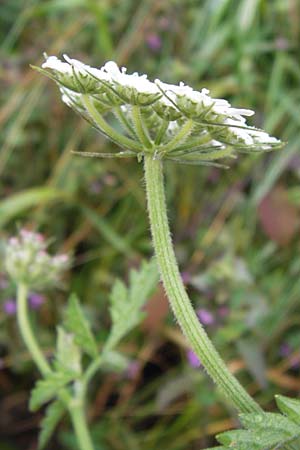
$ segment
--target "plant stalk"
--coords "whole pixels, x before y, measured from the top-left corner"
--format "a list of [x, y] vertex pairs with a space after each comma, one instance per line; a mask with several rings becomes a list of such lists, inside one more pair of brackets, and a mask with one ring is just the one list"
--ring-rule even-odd
[[51, 371], [51, 369], [38, 344], [33, 334], [28, 315], [28, 301], [27, 303], [28, 287], [24, 284], [18, 284], [17, 301], [17, 319], [19, 328], [23, 339], [35, 363], [43, 376], [47, 376]]
[[69, 410], [73, 426], [79, 446], [81, 450], [94, 450], [94, 448], [88, 428], [85, 415], [84, 410], [83, 404], [81, 402], [75, 405], [71, 402]]
[[209, 338], [195, 313], [190, 300], [185, 290], [180, 274], [173, 247], [168, 222], [164, 187], [163, 168], [162, 161], [158, 159], [153, 159], [152, 155], [144, 155], [145, 178], [148, 208], [153, 243], [163, 283], [174, 314], [183, 332], [208, 373], [227, 398], [231, 399], [232, 403], [239, 412], [263, 412], [260, 407], [245, 390], [237, 380], [230, 372]]
[[[52, 371], [32, 331], [31, 325], [29, 319], [27, 295], [28, 297], [28, 287], [24, 284], [18, 284], [17, 297], [17, 316], [18, 324], [21, 334], [26, 346], [42, 375], [46, 378]], [[67, 405], [70, 414], [79, 446], [81, 450], [94, 450], [93, 446], [87, 425], [84, 412], [83, 399], [75, 400], [76, 404], [74, 406], [69, 394], [65, 389], [61, 389], [57, 396]]]
[[100, 113], [96, 109], [88, 95], [82, 95], [82, 101], [85, 107], [93, 121], [98, 124], [99, 127], [112, 141], [117, 142], [120, 147], [124, 146], [124, 147], [129, 149], [133, 151], [139, 151], [141, 146], [132, 139], [125, 136], [117, 131], [112, 127], [105, 121]]

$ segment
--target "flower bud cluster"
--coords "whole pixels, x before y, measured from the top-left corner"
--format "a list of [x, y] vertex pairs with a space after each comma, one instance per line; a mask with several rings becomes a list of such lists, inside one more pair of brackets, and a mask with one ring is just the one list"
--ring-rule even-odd
[[47, 251], [47, 243], [41, 234], [21, 229], [18, 236], [11, 237], [8, 241], [5, 248], [5, 263], [6, 271], [16, 283], [23, 283], [34, 289], [40, 289], [52, 286], [58, 283], [62, 271], [66, 270], [70, 264], [69, 257], [65, 254], [51, 256]]
[[[64, 62], [53, 56], [48, 57], [40, 70], [58, 83], [62, 94], [62, 100], [106, 135], [116, 141], [120, 146], [136, 152], [137, 146], [133, 147], [115, 136], [113, 137], [100, 125], [91, 108], [102, 116], [112, 113], [119, 118], [122, 114], [126, 136], [137, 142], [140, 146], [140, 152], [152, 151], [155, 156], [179, 162], [211, 161], [230, 155], [235, 151], [267, 151], [281, 146], [281, 142], [263, 131], [247, 125], [245, 118], [254, 114], [252, 110], [233, 108], [227, 100], [211, 98], [207, 89], [196, 91], [182, 83], [174, 85], [164, 83], [159, 80], [152, 82], [146, 76], [135, 73], [129, 75], [126, 68], [120, 68], [111, 60], [98, 70], [66, 56]], [[147, 151], [141, 144], [145, 144], [145, 134], [148, 142]], [[141, 129], [145, 131], [141, 140]], [[139, 110], [137, 117], [136, 112], [136, 106]]]

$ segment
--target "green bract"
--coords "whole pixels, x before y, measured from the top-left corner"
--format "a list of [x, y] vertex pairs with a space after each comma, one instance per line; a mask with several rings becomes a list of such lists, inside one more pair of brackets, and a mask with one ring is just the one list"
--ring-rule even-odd
[[[166, 84], [159, 80], [149, 81], [146, 75], [126, 74], [126, 68], [120, 68], [111, 60], [98, 70], [66, 56], [64, 62], [53, 56], [48, 57], [40, 70], [58, 83], [64, 102], [76, 111], [102, 133], [126, 151], [113, 154], [87, 153], [84, 155], [104, 157], [108, 156], [125, 157], [136, 156], [141, 157], [146, 153], [152, 153], [155, 158], [167, 159], [180, 163], [218, 165], [214, 161], [230, 156], [234, 156], [236, 152], [253, 152], [268, 151], [282, 146], [281, 142], [263, 131], [247, 125], [245, 117], [255, 114], [252, 110], [232, 108], [227, 100], [210, 98], [208, 89], [196, 91], [182, 83], [175, 85]], [[115, 116], [121, 122], [124, 133], [120, 133], [110, 125], [110, 115]]]

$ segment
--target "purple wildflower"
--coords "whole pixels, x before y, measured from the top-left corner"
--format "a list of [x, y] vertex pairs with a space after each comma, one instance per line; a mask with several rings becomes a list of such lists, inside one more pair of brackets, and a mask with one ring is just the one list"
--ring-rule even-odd
[[28, 298], [30, 307], [33, 309], [39, 309], [41, 305], [45, 302], [45, 298], [43, 295], [36, 293], [32, 292], [34, 293], [30, 293]]
[[184, 284], [188, 284], [190, 282], [191, 278], [190, 274], [189, 273], [184, 271], [185, 272], [181, 272], [181, 277]]
[[291, 367], [294, 369], [299, 369], [300, 365], [300, 355], [298, 354], [297, 354], [293, 356], [291, 362]]
[[295, 155], [291, 158], [289, 160], [288, 165], [287, 165], [289, 169], [296, 169], [296, 170], [300, 168], [300, 155], [296, 154], [298, 155]]
[[163, 16], [162, 18], [161, 16], [158, 22], [158, 28], [160, 28], [162, 30], [166, 30], [170, 29], [171, 26], [171, 22], [168, 17]]
[[103, 182], [108, 186], [112, 186], [112, 187], [116, 185], [117, 183], [117, 178], [112, 174], [109, 173], [107, 174], [103, 177]]
[[140, 369], [140, 365], [139, 361], [135, 360], [134, 360], [130, 362], [126, 370], [126, 377], [131, 380], [135, 378], [138, 373], [139, 369]]
[[193, 350], [189, 349], [190, 350], [187, 350], [186, 354], [189, 365], [194, 368], [198, 368], [201, 367], [202, 364], [200, 360], [196, 354], [195, 354]]
[[100, 193], [102, 189], [102, 185], [100, 181], [94, 180], [96, 181], [91, 182], [89, 188], [90, 192], [93, 194], [98, 194]]
[[218, 309], [218, 313], [220, 317], [224, 318], [224, 317], [228, 316], [228, 315], [230, 311], [228, 307], [229, 306], [223, 305], [225, 306], [220, 306]]
[[287, 342], [283, 342], [280, 346], [279, 349], [279, 353], [281, 357], [287, 357], [291, 354], [292, 350], [290, 346]]
[[211, 169], [208, 175], [208, 181], [212, 183], [212, 184], [217, 183], [220, 177], [220, 172], [218, 168], [215, 168]]
[[276, 49], [281, 50], [288, 50], [290, 47], [290, 42], [286, 39], [284, 37], [280, 37], [280, 36], [276, 39], [275, 40], [275, 45]]
[[155, 33], [148, 33], [146, 37], [146, 42], [148, 46], [153, 52], [157, 52], [161, 49], [162, 43], [161, 38]]
[[16, 314], [17, 307], [16, 305], [16, 301], [13, 299], [8, 299], [4, 301], [3, 308], [4, 311], [8, 316], [12, 316]]
[[215, 319], [211, 312], [203, 308], [201, 308], [197, 310], [197, 315], [200, 321], [203, 325], [210, 325], [214, 324], [215, 320]]

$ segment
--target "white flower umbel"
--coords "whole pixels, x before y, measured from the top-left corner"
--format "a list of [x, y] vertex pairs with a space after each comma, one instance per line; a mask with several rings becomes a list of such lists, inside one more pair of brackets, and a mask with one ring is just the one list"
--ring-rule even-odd
[[116, 91], [125, 102], [131, 104], [136, 104], [141, 106], [145, 106], [153, 103], [161, 97], [161, 93], [155, 84], [151, 82], [147, 79], [147, 75], [140, 75], [136, 72], [130, 75], [126, 74], [127, 70], [124, 66], [120, 70], [117, 64], [112, 61], [108, 61], [103, 67], [103, 69], [111, 80], [113, 84], [112, 88], [116, 90]]
[[68, 268], [70, 263], [69, 258], [66, 254], [51, 256], [47, 251], [47, 243], [41, 234], [32, 232], [21, 228], [18, 236], [11, 237], [8, 241], [5, 248], [5, 263], [6, 271], [16, 283], [23, 283], [31, 288], [40, 289], [55, 285], [59, 280], [61, 273]]
[[[232, 157], [237, 152], [255, 152], [272, 150], [281, 146], [281, 142], [263, 131], [247, 125], [246, 118], [255, 114], [252, 110], [232, 107], [228, 100], [211, 98], [209, 91], [204, 88], [199, 92], [181, 82], [177, 85], [168, 84], [158, 80], [151, 82], [146, 75], [128, 74], [125, 67], [120, 68], [114, 61], [108, 61], [100, 68], [93, 68], [77, 60], [64, 55], [65, 62], [54, 56], [48, 57], [40, 70], [58, 83], [64, 103], [76, 111], [102, 133], [126, 151], [116, 153], [116, 157], [141, 156], [152, 153], [154, 157], [181, 163], [216, 165], [216, 161], [226, 157]], [[123, 133], [111, 126], [111, 115], [119, 120], [122, 126]], [[104, 157], [105, 153], [97, 156]]]

